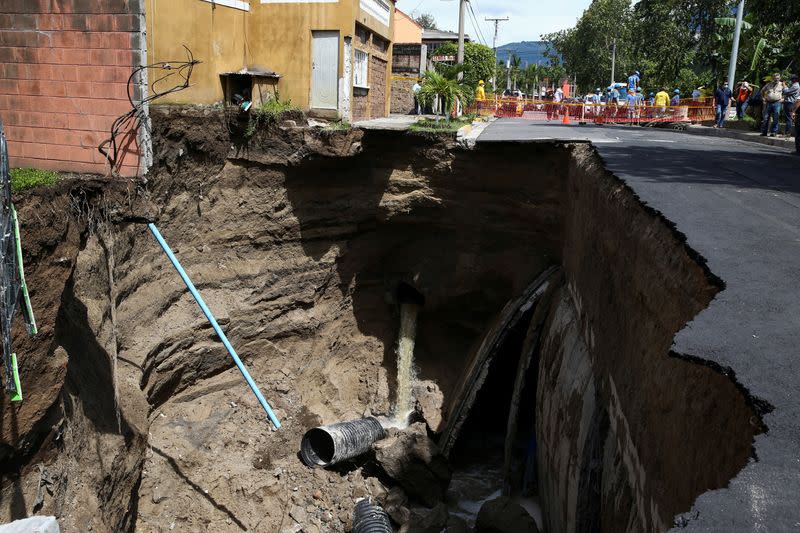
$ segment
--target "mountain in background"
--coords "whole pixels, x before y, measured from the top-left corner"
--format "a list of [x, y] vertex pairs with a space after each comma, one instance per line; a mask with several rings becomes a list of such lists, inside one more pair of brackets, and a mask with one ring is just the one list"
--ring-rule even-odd
[[548, 41], [523, 41], [521, 42], [509, 43], [498, 47], [497, 52], [498, 60], [504, 61], [509, 57], [509, 53], [515, 54], [521, 58], [523, 66], [527, 64], [538, 64], [547, 65], [551, 62], [545, 56], [545, 52], [548, 46]]

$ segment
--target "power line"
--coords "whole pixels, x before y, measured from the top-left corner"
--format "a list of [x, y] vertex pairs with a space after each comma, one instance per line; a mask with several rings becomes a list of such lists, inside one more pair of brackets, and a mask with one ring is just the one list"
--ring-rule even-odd
[[[476, 21], [480, 20], [483, 16], [477, 4], [477, 0], [470, 0], [470, 9], [472, 10], [472, 14]], [[484, 45], [485, 43], [488, 47], [488, 39], [486, 39], [485, 34], [483, 34], [482, 30], [479, 25], [479, 30], [484, 41]], [[477, 17], [475, 12], [477, 9]], [[474, 10], [472, 9], [474, 5]]]
[[469, 12], [471, 16], [471, 21], [474, 29], [476, 33], [476, 36], [480, 41], [483, 45], [488, 45], [486, 40], [484, 34], [483, 34], [472, 6], [471, 0], [468, 4], [469, 8]]

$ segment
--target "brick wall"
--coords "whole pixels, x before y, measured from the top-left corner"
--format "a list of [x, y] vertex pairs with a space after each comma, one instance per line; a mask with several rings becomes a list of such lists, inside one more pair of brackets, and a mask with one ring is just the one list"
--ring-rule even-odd
[[[96, 147], [109, 136], [112, 121], [131, 109], [127, 96], [127, 82], [134, 64], [141, 64], [142, 35], [140, 26], [143, 20], [142, 0], [0, 0], [0, 118], [5, 124], [12, 167], [29, 167], [78, 172], [108, 173], [109, 166]], [[122, 142], [124, 154], [118, 169], [121, 175], [136, 175], [139, 170], [139, 151], [136, 133], [128, 131]]]
[[415, 80], [421, 77], [420, 67], [423, 50], [421, 44], [397, 44], [393, 45], [392, 62], [391, 101], [390, 113], [408, 114], [416, 111], [415, 101], [412, 90]]
[[369, 94], [370, 104], [370, 118], [382, 117], [386, 116], [386, 110], [385, 106], [387, 94], [387, 72], [388, 62], [374, 55], [371, 55], [369, 68], [370, 88]]
[[415, 82], [413, 80], [399, 79], [393, 79], [391, 83], [392, 90], [391, 93], [391, 113], [404, 114], [410, 114], [416, 112], [415, 100], [412, 89]]
[[357, 87], [353, 87], [353, 95], [351, 100], [352, 120], [357, 121], [370, 118], [370, 110], [369, 91], [365, 89]]

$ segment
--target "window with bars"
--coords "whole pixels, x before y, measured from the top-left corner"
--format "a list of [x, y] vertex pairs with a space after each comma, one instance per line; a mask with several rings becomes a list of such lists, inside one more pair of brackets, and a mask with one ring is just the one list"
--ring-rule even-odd
[[355, 51], [354, 72], [353, 85], [362, 88], [368, 88], [368, 76], [369, 54], [366, 52], [356, 49]]

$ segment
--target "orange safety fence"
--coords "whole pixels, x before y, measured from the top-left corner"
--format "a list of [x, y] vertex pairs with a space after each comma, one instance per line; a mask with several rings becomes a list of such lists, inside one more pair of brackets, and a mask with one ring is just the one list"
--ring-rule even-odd
[[483, 116], [490, 116], [527, 119], [532, 120], [589, 123], [634, 124], [697, 122], [715, 119], [714, 99], [690, 100], [676, 106], [659, 106], [641, 105], [629, 106], [624, 103], [598, 104], [569, 101], [557, 103], [549, 100], [540, 100], [509, 98], [499, 98], [491, 100], [478, 100], [467, 111]]

